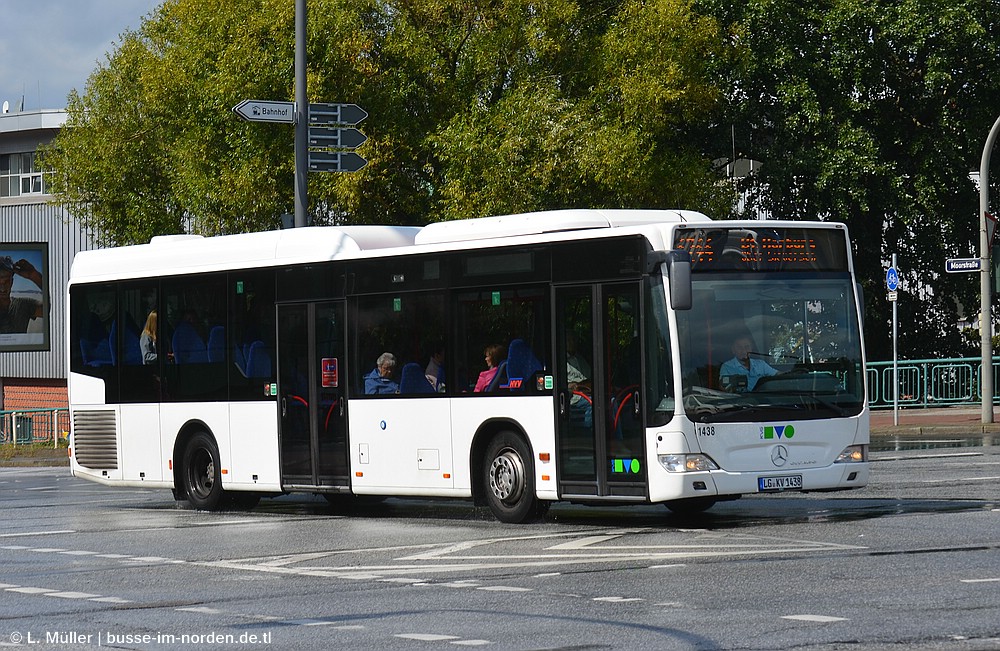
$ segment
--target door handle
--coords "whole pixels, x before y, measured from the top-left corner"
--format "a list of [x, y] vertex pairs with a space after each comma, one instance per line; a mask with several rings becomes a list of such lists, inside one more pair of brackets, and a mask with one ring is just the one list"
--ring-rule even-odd
[[560, 416], [565, 416], [566, 412], [566, 395], [565, 391], [559, 391], [559, 410]]
[[287, 405], [286, 398], [283, 396], [281, 399], [281, 414], [282, 418], [285, 418], [287, 414]]

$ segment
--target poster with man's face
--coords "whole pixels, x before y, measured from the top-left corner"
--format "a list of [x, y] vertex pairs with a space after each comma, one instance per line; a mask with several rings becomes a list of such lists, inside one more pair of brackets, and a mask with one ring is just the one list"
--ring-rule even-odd
[[50, 334], [48, 266], [48, 252], [46, 243], [0, 243], [0, 352], [17, 351], [49, 351]]

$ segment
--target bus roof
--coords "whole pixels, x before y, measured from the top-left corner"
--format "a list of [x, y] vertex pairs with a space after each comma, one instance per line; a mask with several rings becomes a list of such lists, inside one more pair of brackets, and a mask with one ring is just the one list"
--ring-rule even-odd
[[669, 210], [604, 210], [572, 209], [438, 222], [423, 227], [416, 237], [415, 244], [433, 244], [541, 234], [577, 230], [583, 230], [668, 223], [697, 222], [709, 222], [709, 217], [693, 211]]
[[321, 226], [213, 237], [194, 235], [174, 235], [154, 237], [149, 244], [85, 251], [76, 254], [71, 273], [71, 282], [112, 280], [124, 277], [142, 277], [229, 269], [235, 267], [265, 267], [359, 257], [365, 252], [419, 245], [447, 245], [451, 243], [489, 240], [563, 232], [640, 226], [644, 225], [711, 222], [708, 217], [693, 211], [643, 210], [559, 210], [434, 223], [424, 227], [390, 226]]

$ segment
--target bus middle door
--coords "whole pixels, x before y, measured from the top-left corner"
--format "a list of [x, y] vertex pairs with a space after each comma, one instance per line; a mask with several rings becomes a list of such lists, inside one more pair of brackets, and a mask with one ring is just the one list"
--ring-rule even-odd
[[321, 487], [342, 491], [349, 488], [349, 481], [344, 393], [344, 306], [342, 301], [279, 305], [277, 318], [278, 366], [278, 385], [280, 420], [281, 483], [286, 487]]

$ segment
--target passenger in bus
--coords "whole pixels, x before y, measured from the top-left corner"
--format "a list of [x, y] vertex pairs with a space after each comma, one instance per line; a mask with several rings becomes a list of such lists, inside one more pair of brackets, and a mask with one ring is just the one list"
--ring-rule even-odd
[[566, 374], [568, 388], [571, 392], [570, 403], [570, 417], [571, 423], [589, 429], [592, 425], [592, 368], [585, 358], [579, 354], [577, 340], [574, 333], [568, 333], [566, 340]]
[[139, 338], [139, 344], [143, 362], [144, 365], [156, 364], [158, 355], [157, 352], [157, 339], [156, 335], [157, 327], [157, 312], [154, 310], [149, 313], [143, 330]]
[[444, 362], [444, 347], [442, 343], [439, 343], [433, 347], [431, 356], [425, 370], [425, 374], [428, 380], [436, 392], [444, 392], [444, 386], [445, 373]]
[[740, 335], [734, 341], [731, 348], [734, 357], [720, 365], [720, 379], [724, 387], [732, 391], [740, 392], [753, 390], [760, 378], [775, 375], [780, 373], [763, 360], [753, 358], [753, 341], [748, 335]]
[[396, 360], [394, 354], [385, 352], [378, 357], [375, 368], [365, 376], [365, 393], [369, 395], [395, 394], [399, 393], [399, 384], [392, 379], [396, 364]]
[[499, 364], [503, 361], [504, 353], [504, 348], [498, 344], [493, 344], [486, 347], [483, 352], [485, 361], [488, 368], [480, 373], [478, 379], [474, 388], [474, 392], [482, 392], [487, 389], [499, 370]]

